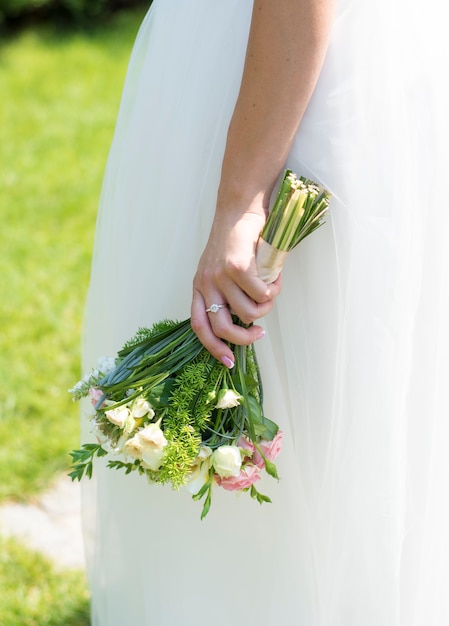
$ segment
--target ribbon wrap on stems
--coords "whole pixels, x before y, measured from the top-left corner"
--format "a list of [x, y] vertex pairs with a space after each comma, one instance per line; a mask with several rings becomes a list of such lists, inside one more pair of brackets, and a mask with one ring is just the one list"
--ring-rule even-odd
[[275, 248], [263, 239], [260, 238], [257, 246], [256, 257], [256, 263], [259, 276], [265, 283], [269, 284], [275, 281], [281, 273], [288, 255], [288, 251]]

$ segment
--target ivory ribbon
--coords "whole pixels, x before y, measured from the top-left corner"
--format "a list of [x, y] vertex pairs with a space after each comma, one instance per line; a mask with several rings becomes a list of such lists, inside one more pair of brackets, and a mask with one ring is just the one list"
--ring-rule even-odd
[[256, 263], [259, 276], [265, 283], [269, 284], [275, 281], [281, 272], [288, 254], [288, 251], [279, 250], [273, 247], [260, 237], [257, 247], [256, 256]]

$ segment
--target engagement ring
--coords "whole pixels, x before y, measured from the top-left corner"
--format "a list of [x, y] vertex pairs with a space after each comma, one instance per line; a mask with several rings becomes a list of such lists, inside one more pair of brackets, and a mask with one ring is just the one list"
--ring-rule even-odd
[[225, 308], [228, 306], [225, 304], [213, 304], [208, 308], [207, 307], [206, 312], [209, 313], [217, 313], [220, 309]]

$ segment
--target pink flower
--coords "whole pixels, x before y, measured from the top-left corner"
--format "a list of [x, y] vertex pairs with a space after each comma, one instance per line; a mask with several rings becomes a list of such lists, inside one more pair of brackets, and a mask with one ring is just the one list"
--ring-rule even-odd
[[[279, 454], [281, 450], [282, 444], [283, 433], [280, 429], [275, 436], [271, 441], [263, 440], [260, 441], [259, 445], [263, 453], [269, 461], [273, 461]], [[256, 466], [261, 469], [264, 468], [265, 464], [263, 458], [257, 449], [256, 449], [253, 456], [253, 461]]]
[[216, 474], [216, 480], [218, 485], [229, 491], [240, 490], [250, 487], [253, 484], [260, 479], [259, 468], [252, 464], [248, 464], [243, 468], [238, 476], [233, 476], [222, 478]]
[[250, 456], [252, 456], [255, 450], [255, 446], [254, 445], [250, 440], [243, 436], [241, 436], [237, 442], [236, 445], [240, 448], [244, 450], [247, 450], [250, 454]]
[[94, 407], [95, 408], [100, 399], [104, 396], [103, 392], [99, 389], [92, 387], [91, 386], [88, 392], [88, 393], [91, 398], [91, 402]]

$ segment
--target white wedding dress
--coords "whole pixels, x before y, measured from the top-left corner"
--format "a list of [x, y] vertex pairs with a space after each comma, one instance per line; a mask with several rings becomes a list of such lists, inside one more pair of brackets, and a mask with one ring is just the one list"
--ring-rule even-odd
[[[94, 626], [448, 626], [449, 622], [449, 263], [447, 191], [443, 187], [448, 172], [445, 80], [447, 75], [443, 21], [427, 2], [426, 13], [414, 12], [415, 0], [338, 0], [334, 29], [324, 68], [287, 163], [296, 173], [310, 175], [333, 191], [328, 223], [290, 254], [284, 271], [283, 290], [271, 315], [262, 322], [268, 334], [256, 345], [264, 381], [266, 411], [285, 431], [283, 450], [277, 462], [280, 480], [266, 479], [262, 489], [274, 502], [260, 506], [247, 496], [216, 489], [208, 518], [200, 522], [200, 505], [186, 492], [148, 484], [144, 478], [107, 469], [99, 461], [92, 481], [84, 481], [84, 523]], [[188, 318], [192, 279], [212, 221], [227, 128], [239, 88], [252, 10], [252, 0], [155, 0], [141, 28], [132, 57], [101, 198], [85, 327], [84, 368], [87, 372], [101, 355], [113, 355], [136, 329], [164, 318]], [[83, 416], [84, 437], [89, 421]]]

